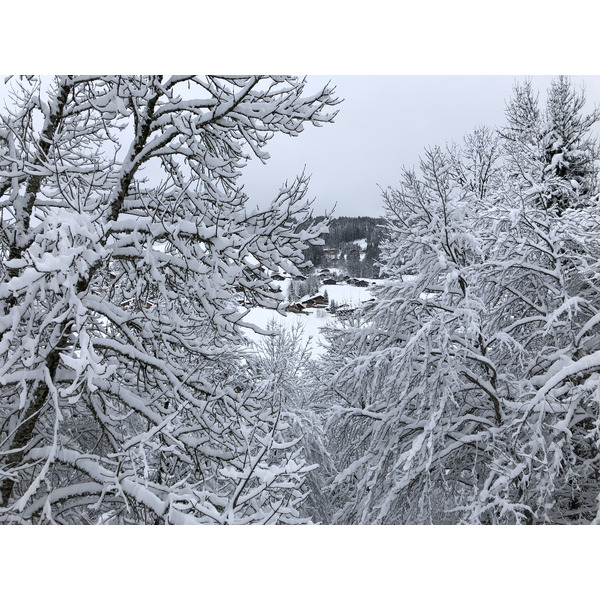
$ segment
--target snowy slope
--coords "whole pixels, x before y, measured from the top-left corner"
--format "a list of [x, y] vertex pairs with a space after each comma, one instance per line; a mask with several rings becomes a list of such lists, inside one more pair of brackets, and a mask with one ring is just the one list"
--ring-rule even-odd
[[[321, 295], [326, 290], [330, 300], [334, 300], [338, 305], [345, 304], [349, 307], [356, 307], [362, 303], [373, 298], [369, 288], [362, 288], [344, 284], [339, 284], [335, 285], [325, 285], [320, 288]], [[364, 280], [367, 281], [374, 281], [372, 280]]]
[[[251, 309], [245, 320], [266, 330], [268, 325], [271, 320], [275, 320], [276, 323], [291, 328], [298, 322], [302, 324], [304, 328], [304, 332], [302, 338], [303, 342], [310, 341], [313, 359], [324, 353], [324, 349], [321, 345], [322, 337], [321, 339], [320, 328], [326, 326], [334, 317], [322, 309], [307, 309], [304, 314], [288, 313], [284, 317], [272, 309], [257, 307]], [[246, 332], [248, 337], [252, 340], [258, 340], [263, 336], [249, 329]]]
[[[284, 316], [271, 309], [258, 307], [252, 308], [244, 320], [266, 330], [270, 320], [274, 319], [277, 324], [281, 324], [291, 328], [299, 321], [304, 327], [303, 341], [310, 341], [313, 358], [316, 358], [324, 353], [320, 328], [334, 322], [335, 317], [323, 309], [307, 309], [302, 313], [288, 313]], [[319, 291], [322, 295], [326, 290], [330, 300], [334, 300], [339, 305], [345, 304], [350, 308], [357, 307], [363, 302], [373, 298], [369, 288], [361, 288], [345, 284], [321, 286]], [[260, 339], [261, 335], [247, 328], [247, 336], [252, 340]]]

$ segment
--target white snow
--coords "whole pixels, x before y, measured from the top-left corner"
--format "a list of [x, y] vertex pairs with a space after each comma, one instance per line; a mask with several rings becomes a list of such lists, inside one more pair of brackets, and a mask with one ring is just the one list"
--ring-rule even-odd
[[[291, 328], [298, 322], [304, 326], [302, 342], [310, 342], [313, 359], [324, 353], [325, 349], [321, 345], [322, 338], [321, 337], [320, 328], [326, 326], [334, 317], [323, 309], [307, 309], [302, 313], [286, 313], [286, 316], [281, 315], [275, 311], [270, 309], [260, 307], [256, 307], [251, 309], [245, 320], [266, 330], [270, 321], [274, 320], [278, 324]], [[260, 340], [263, 336], [247, 328], [246, 333], [249, 338], [256, 341]]]
[[[254, 324], [266, 330], [270, 321], [274, 320], [278, 324], [291, 328], [298, 322], [304, 326], [304, 332], [302, 340], [310, 343], [313, 359], [325, 353], [325, 349], [322, 344], [323, 340], [320, 329], [334, 322], [336, 317], [323, 309], [307, 309], [301, 313], [288, 313], [284, 316], [271, 309], [256, 307], [251, 309], [244, 321]], [[330, 301], [334, 300], [338, 305], [344, 305], [348, 308], [355, 308], [364, 302], [373, 298], [369, 288], [362, 288], [344, 284], [328, 285], [319, 287], [319, 295], [327, 291]], [[260, 340], [262, 335], [246, 328], [246, 335], [253, 340]], [[364, 281], [375, 282], [378, 280], [370, 279]]]
[[[325, 285], [320, 288], [321, 295], [326, 290], [330, 300], [334, 300], [338, 305], [345, 304], [349, 307], [353, 308], [358, 306], [362, 303], [373, 298], [369, 288], [365, 288], [344, 284], [338, 284], [336, 285]], [[370, 282], [375, 280], [364, 280]]]

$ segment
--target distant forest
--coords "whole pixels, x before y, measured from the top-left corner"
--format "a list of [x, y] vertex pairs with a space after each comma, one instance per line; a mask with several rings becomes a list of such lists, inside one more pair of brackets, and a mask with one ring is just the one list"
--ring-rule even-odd
[[[378, 265], [380, 248], [384, 233], [383, 227], [385, 222], [384, 218], [360, 217], [347, 217], [343, 216], [332, 219], [329, 225], [329, 232], [323, 235], [324, 245], [318, 246], [309, 246], [304, 252], [305, 259], [313, 264], [308, 270], [336, 267], [346, 271], [349, 276], [356, 277], [378, 278], [379, 274], [379, 269]], [[303, 224], [303, 228], [315, 225], [323, 221], [325, 217], [320, 215]]]

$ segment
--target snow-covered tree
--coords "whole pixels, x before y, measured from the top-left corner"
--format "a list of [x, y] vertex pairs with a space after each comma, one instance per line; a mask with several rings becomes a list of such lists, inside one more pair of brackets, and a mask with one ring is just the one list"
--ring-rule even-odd
[[315, 405], [314, 400], [319, 383], [314, 374], [316, 366], [310, 346], [310, 340], [304, 340], [304, 325], [298, 321], [289, 328], [271, 321], [266, 329], [272, 334], [253, 344], [247, 356], [250, 379], [260, 388], [259, 394], [263, 402], [281, 411], [281, 419], [288, 427], [284, 434], [289, 440], [300, 439], [302, 448], [301, 458], [312, 467], [305, 480], [305, 486], [308, 495], [300, 513], [315, 522], [327, 523], [331, 512], [329, 495], [324, 490], [333, 470], [333, 461], [326, 444], [322, 411]]
[[383, 250], [385, 280], [375, 289], [376, 300], [360, 310], [358, 326], [331, 333], [334, 371], [330, 389], [338, 400], [332, 409], [331, 436], [356, 440], [341, 452], [339, 472], [332, 487], [341, 501], [335, 518], [337, 522], [360, 523], [436, 522], [452, 520], [443, 511], [470, 489], [491, 430], [503, 421], [493, 367], [485, 357], [481, 302], [468, 284], [481, 260], [482, 248], [470, 227], [480, 199], [457, 180], [452, 156], [436, 147], [426, 152], [418, 172], [405, 170], [401, 188], [385, 192], [389, 238]]
[[[598, 412], [594, 354], [600, 349], [595, 332], [599, 302], [595, 271], [600, 249], [598, 243], [597, 148], [589, 129], [598, 119], [597, 111], [584, 118], [580, 114], [585, 98], [575, 92], [566, 77], [555, 78], [549, 89], [545, 121], [532, 129], [538, 142], [525, 151], [517, 135], [505, 147], [507, 169], [503, 184], [497, 187], [495, 205], [482, 212], [482, 229], [488, 230], [488, 259], [479, 272], [479, 285], [488, 307], [486, 321], [492, 333], [496, 362], [502, 365], [502, 377], [510, 389], [506, 405], [507, 417], [502, 431], [496, 436], [494, 456], [484, 488], [475, 501], [469, 520], [495, 522], [589, 522], [597, 518], [599, 493]], [[509, 122], [515, 130], [514, 114], [520, 101], [518, 93], [509, 106]]]
[[297, 521], [304, 477], [310, 468], [298, 456], [302, 448], [283, 439], [280, 409], [267, 407], [253, 386], [239, 385], [245, 371], [235, 350], [243, 341], [243, 314], [234, 298], [241, 290], [251, 302], [276, 308], [283, 299], [268, 273], [281, 269], [297, 275], [304, 246], [319, 235], [315, 228], [297, 232], [297, 224], [309, 216], [305, 176], [283, 188], [267, 209], [251, 209], [239, 185], [240, 170], [251, 156], [266, 161], [265, 143], [276, 133], [297, 136], [307, 124], [321, 125], [333, 120], [336, 100], [330, 87], [305, 96], [305, 81], [292, 77], [112, 77], [15, 78], [0, 124], [0, 522], [268, 523]]
[[599, 413], [598, 409], [595, 355], [600, 349], [595, 331], [600, 299], [591, 264], [597, 264], [599, 250], [597, 209], [569, 209], [557, 215], [558, 209], [546, 211], [533, 202], [514, 197], [488, 213], [487, 224], [496, 241], [489, 249], [489, 258], [480, 268], [478, 286], [486, 300], [486, 323], [490, 333], [489, 355], [498, 367], [498, 378], [506, 390], [503, 403], [504, 421], [494, 438], [486, 480], [481, 491], [475, 496], [468, 520], [476, 522], [588, 522], [595, 519], [600, 491], [598, 441]]
[[589, 132], [598, 115], [579, 117], [583, 104], [566, 79], [558, 78], [550, 87], [546, 112], [540, 111], [530, 84], [516, 87], [501, 145], [493, 134], [480, 129], [459, 148], [427, 150], [418, 172], [405, 170], [400, 188], [385, 192], [388, 237], [382, 257], [383, 271], [389, 277], [375, 291], [376, 299], [357, 312], [354, 325], [329, 331], [328, 377], [324, 395], [331, 401], [330, 433], [339, 472], [330, 488], [338, 508], [333, 520], [348, 523], [449, 522], [494, 523], [586, 523], [599, 521], [600, 482], [599, 303], [597, 275], [600, 255], [598, 240], [597, 149]]
[[497, 132], [485, 127], [480, 127], [465, 136], [462, 145], [450, 147], [448, 151], [454, 177], [459, 185], [472, 194], [481, 201], [490, 201], [494, 191], [500, 183], [502, 170], [501, 161], [502, 149]]
[[600, 120], [600, 108], [595, 108], [588, 115], [583, 112], [586, 103], [585, 92], [576, 90], [568, 77], [561, 76], [553, 79], [548, 90], [545, 110], [540, 109], [538, 97], [534, 92], [530, 81], [515, 85], [506, 113], [508, 123], [500, 131], [505, 141], [507, 161], [517, 181], [528, 188], [535, 184], [539, 189], [538, 200], [544, 208], [556, 207], [559, 215], [565, 209], [585, 200], [590, 203], [599, 193], [596, 162], [600, 156], [597, 142], [592, 129]]

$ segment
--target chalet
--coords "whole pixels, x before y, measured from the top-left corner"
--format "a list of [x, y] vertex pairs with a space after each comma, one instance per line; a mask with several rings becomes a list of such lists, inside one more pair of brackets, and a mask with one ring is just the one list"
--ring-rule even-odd
[[322, 308], [327, 306], [328, 304], [324, 296], [319, 294], [311, 297], [306, 297], [300, 300], [300, 303], [306, 308]]
[[358, 280], [353, 284], [357, 287], [368, 287], [369, 285], [370, 284], [366, 281], [362, 280]]
[[296, 313], [300, 313], [304, 311], [305, 306], [299, 302], [295, 302], [290, 304], [285, 308], [286, 313], [287, 312]]
[[325, 279], [322, 281], [323, 285], [336, 285], [337, 283], [338, 282], [334, 279]]

